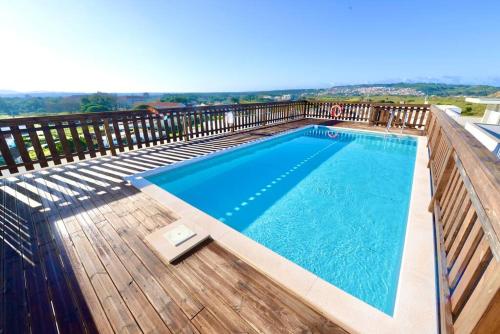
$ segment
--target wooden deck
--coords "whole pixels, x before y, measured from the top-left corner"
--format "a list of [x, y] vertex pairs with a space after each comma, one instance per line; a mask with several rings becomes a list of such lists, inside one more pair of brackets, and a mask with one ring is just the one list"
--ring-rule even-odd
[[1, 272], [0, 333], [78, 333], [82, 332], [217, 333], [347, 333], [338, 326], [235, 256], [213, 242], [207, 243], [176, 265], [165, 264], [143, 243], [144, 236], [173, 221], [176, 216], [122, 180], [123, 176], [233, 146], [285, 130], [322, 121], [302, 120], [268, 128], [254, 130], [229, 136], [163, 145], [120, 154], [116, 157], [103, 157], [7, 177], [0, 180], [0, 268]]

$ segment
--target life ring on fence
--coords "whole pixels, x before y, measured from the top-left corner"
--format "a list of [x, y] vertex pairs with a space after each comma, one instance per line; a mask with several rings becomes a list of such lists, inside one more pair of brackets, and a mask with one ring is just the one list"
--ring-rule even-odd
[[336, 118], [337, 117], [341, 116], [343, 109], [340, 105], [336, 104], [331, 107], [330, 112], [331, 116]]
[[338, 133], [332, 131], [328, 131], [327, 134], [328, 137], [332, 139], [334, 139], [338, 137]]

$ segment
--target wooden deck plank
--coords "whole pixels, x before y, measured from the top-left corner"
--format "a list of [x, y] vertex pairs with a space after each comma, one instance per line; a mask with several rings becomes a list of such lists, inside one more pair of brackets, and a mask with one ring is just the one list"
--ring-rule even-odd
[[277, 284], [270, 280], [262, 280], [252, 267], [231, 253], [213, 243], [212, 243], [196, 254], [204, 261], [212, 266], [217, 268], [219, 272], [233, 272], [240, 282], [245, 281], [243, 288], [249, 293], [255, 294], [259, 298], [266, 298], [261, 296], [262, 294], [274, 296], [272, 302], [274, 304], [273, 309], [280, 309], [280, 316], [286, 317], [286, 323], [289, 324], [296, 322], [295, 329], [299, 328], [307, 323], [307, 328], [317, 328], [319, 332], [340, 333], [345, 333], [323, 317], [317, 313], [307, 312], [307, 306], [297, 298], [293, 298], [290, 294]]
[[[128, 307], [143, 332], [151, 332], [157, 330], [161, 332], [168, 332], [167, 328], [149, 302], [129, 273], [123, 265], [99, 231], [96, 225], [87, 213], [87, 209], [82, 205], [81, 207], [71, 206], [72, 211], [74, 216], [80, 225], [83, 232], [90, 242], [103, 265], [123, 299], [127, 302]], [[79, 198], [85, 198], [92, 194], [86, 192], [96, 190], [99, 185], [106, 185], [105, 183], [97, 182], [90, 184], [85, 181], [80, 179], [80, 184], [74, 183], [67, 185], [81, 192], [83, 196]], [[65, 175], [68, 179], [77, 177], [68, 174], [64, 172], [64, 168], [62, 168]], [[77, 185], [81, 188], [76, 189]], [[90, 201], [83, 201], [81, 203], [88, 202]]]
[[30, 180], [33, 184], [35, 179], [41, 181], [37, 183], [40, 192], [46, 194], [39, 198], [44, 207], [43, 211], [45, 222], [36, 225], [37, 231], [41, 228], [45, 231], [42, 234], [38, 233], [38, 240], [41, 241], [42, 235], [48, 238], [49, 242], [54, 242], [62, 250], [60, 254], [65, 267], [71, 268], [75, 276], [76, 285], [73, 286], [72, 290], [75, 294], [76, 301], [79, 302], [83, 319], [85, 322], [86, 331], [89, 333], [97, 332], [102, 333], [111, 333], [112, 329], [101, 306], [86, 274], [80, 262], [77, 258], [76, 251], [67, 231], [63, 224], [59, 224], [61, 218], [60, 217], [57, 210], [57, 202], [62, 201], [57, 197], [53, 196], [45, 185], [44, 179], [36, 174], [30, 174], [35, 177]]
[[[47, 236], [46, 232], [39, 236], [35, 226], [46, 225], [46, 222], [42, 213], [37, 205], [41, 203], [37, 194], [32, 194], [35, 195], [29, 199], [28, 205], [20, 205], [20, 215], [26, 217], [25, 222], [29, 239], [27, 260], [25, 262], [25, 272], [27, 296], [30, 316], [30, 324], [39, 324], [35, 328], [31, 328], [31, 331], [45, 333], [57, 333], [57, 329], [55, 316], [52, 311], [50, 293], [45, 277], [42, 260], [40, 257], [38, 239], [44, 245], [48, 243], [43, 239]], [[24, 180], [23, 176], [19, 177]], [[49, 236], [49, 241], [52, 241]]]
[[[29, 331], [29, 321], [28, 317], [29, 313], [26, 296], [23, 265], [23, 247], [25, 247], [25, 242], [17, 211], [17, 199], [13, 194], [5, 192], [4, 197], [4, 218], [2, 227], [4, 231], [3, 240], [5, 244], [4, 249], [4, 259], [3, 263], [4, 267], [4, 287], [2, 293], [2, 297], [5, 301], [4, 329], [6, 333], [23, 333]], [[16, 187], [15, 183], [4, 179], [3, 190], [15, 191]]]
[[78, 231], [72, 235], [72, 239], [75, 245], [76, 251], [89, 278], [94, 289], [115, 332], [125, 331], [133, 333], [140, 332], [140, 330], [124, 300], [122, 299], [113, 282], [100, 262], [89, 241], [82, 231]]
[[139, 289], [138, 284], [133, 278], [97, 228], [83, 211], [77, 218], [82, 227], [83, 232], [87, 237], [99, 258], [118, 291], [126, 303], [133, 316], [143, 332], [150, 332], [157, 330], [160, 332], [168, 332], [167, 328], [142, 291]]
[[193, 320], [193, 324], [196, 326], [200, 333], [218, 333], [223, 334], [225, 333], [230, 334], [231, 332], [229, 328], [225, 324], [220, 321], [210, 312], [208, 308], [204, 308]]
[[192, 296], [185, 283], [172, 274], [171, 267], [164, 264], [142, 240], [127, 229], [121, 229], [119, 232], [124, 240], [130, 247], [152, 274], [158, 281], [169, 295], [182, 309], [189, 318], [194, 317], [203, 307], [203, 305], [196, 297]]
[[[90, 312], [85, 302], [83, 302], [80, 288], [69, 259], [67, 250], [63, 246], [61, 233], [61, 225], [50, 226], [51, 221], [47, 220], [41, 224], [48, 225], [52, 235], [48, 241], [41, 244], [40, 249], [40, 255], [44, 264], [46, 275], [55, 315], [59, 330], [64, 332], [68, 330], [76, 333], [96, 330], [95, 329]], [[52, 214], [49, 219], [54, 219], [54, 223], [61, 222], [57, 213], [57, 205], [52, 204], [47, 208], [51, 208]], [[63, 199], [62, 194], [57, 192], [57, 187], [50, 190], [51, 199], [58, 198], [62, 201]]]
[[[144, 311], [136, 311], [132, 314], [139, 314], [139, 319], [146, 318], [147, 321], [147, 317], [139, 313], [143, 312], [149, 315], [157, 313], [173, 333], [196, 333], [195, 328], [178, 306], [173, 303], [171, 299], [161, 287], [156, 280], [121, 238], [115, 229], [127, 229], [131, 226], [124, 225], [124, 217], [110, 216], [109, 212], [106, 220], [99, 229], [93, 224], [89, 216], [84, 211], [80, 216], [85, 222], [81, 222], [82, 228], [88, 237], [92, 234], [92, 244], [98, 246], [102, 252], [103, 249], [117, 259], [109, 259], [112, 263], [102, 261], [109, 273], [109, 269], [119, 264], [119, 268], [114, 269], [126, 270], [126, 272], [117, 272], [113, 279], [116, 285], [117, 278], [122, 279], [125, 277], [129, 280], [134, 280], [134, 284], [140, 287], [141, 291], [147, 298], [151, 305], [147, 304]], [[113, 187], [109, 184], [94, 182], [96, 185], [100, 185], [109, 190], [116, 192], [121, 188], [113, 190]], [[124, 206], [129, 210], [126, 214], [130, 216], [139, 209], [133, 207], [129, 204]], [[98, 210], [98, 208], [92, 208], [93, 203], [90, 201], [85, 201], [87, 210], [92, 209]], [[152, 330], [158, 331], [162, 331], [160, 324], [152, 327]], [[108, 245], [101, 239], [101, 232]], [[148, 311], [152, 306], [155, 311]], [[149, 320], [152, 326], [154, 325], [154, 321]], [[142, 328], [146, 333], [150, 330]], [[121, 186], [124, 187], [124, 183], [120, 182]], [[91, 192], [86, 196], [92, 196]], [[128, 287], [130, 283], [124, 287]]]
[[[12, 179], [0, 179], [0, 218], [13, 220], [8, 227], [17, 231], [18, 235], [28, 234], [26, 249], [20, 256], [5, 244], [5, 222], [1, 229], [0, 268], [3, 277], [2, 296], [0, 303], [0, 332], [52, 332], [92, 333], [133, 332], [216, 333], [298, 332], [345, 333], [344, 331], [294, 296], [215, 243], [208, 243], [184, 261], [175, 265], [164, 263], [145, 243], [144, 236], [176, 220], [176, 215], [124, 181], [122, 177], [140, 171], [225, 149], [279, 132], [315, 122], [311, 119], [227, 136], [193, 138], [189, 143], [177, 142], [109, 156], [34, 171]], [[24, 296], [9, 304], [14, 296]], [[10, 323], [13, 315], [18, 321]]]
[[[71, 205], [66, 205], [75, 201], [76, 196], [81, 196], [81, 193], [67, 185], [63, 188], [50, 188], [50, 191], [53, 196], [64, 196], [63, 201], [51, 209], [56, 213], [54, 217], [57, 227], [64, 239], [63, 243], [68, 243], [74, 246], [76, 256], [79, 260], [95, 292], [98, 297], [108, 320], [114, 331], [136, 332], [140, 332], [139, 328], [127, 307], [97, 256], [94, 252], [90, 243], [84, 234], [71, 210]], [[49, 181], [47, 175], [44, 175], [44, 182], [50, 182], [54, 180]], [[68, 245], [66, 245], [66, 256], [68, 259]], [[62, 170], [58, 167], [54, 173], [58, 173]], [[99, 324], [98, 327], [106, 327], [106, 324]], [[68, 261], [72, 269], [74, 265]], [[99, 317], [94, 316], [95, 322]], [[74, 206], [78, 206], [77, 202]]]
[[272, 296], [263, 294], [257, 297], [253, 294], [246, 293], [245, 288], [245, 280], [229, 279], [227, 276], [223, 277], [221, 271], [200, 260], [197, 255], [192, 255], [184, 261], [192, 268], [194, 274], [198, 276], [200, 280], [204, 282], [208, 289], [215, 291], [219, 298], [227, 302], [229, 306], [236, 310], [239, 315], [249, 323], [250, 323], [260, 332], [267, 330], [274, 333], [286, 333], [289, 329], [286, 317], [281, 317], [275, 313], [281, 310], [273, 308], [277, 305], [272, 300]]
[[113, 247], [117, 250], [118, 254], [122, 259], [122, 261], [126, 261], [131, 274], [144, 291], [148, 297], [153, 306], [173, 333], [193, 333], [197, 332], [189, 320], [190, 320], [172, 300], [147, 268], [141, 262], [137, 257], [120, 238], [118, 234], [109, 223], [103, 227], [110, 242], [113, 242]]
[[219, 297], [214, 291], [206, 287], [205, 285], [192, 270], [189, 266], [182, 262], [176, 265], [174, 273], [181, 279], [183, 283], [187, 284], [192, 292], [196, 295], [206, 307], [211, 309], [215, 317], [229, 328], [231, 333], [257, 333], [253, 326], [239, 316], [236, 310], [228, 305], [222, 300]]
[[[182, 309], [191, 317], [200, 311], [202, 305], [185, 293], [186, 288], [181, 285], [166, 269], [164, 265], [143, 242], [135, 234], [130, 232], [132, 227], [137, 228], [141, 221], [136, 217], [139, 211], [144, 215], [148, 215], [142, 211], [145, 207], [156, 215], [160, 215], [163, 222], [162, 226], [173, 221], [172, 217], [164, 210], [155, 207], [154, 203], [149, 203], [146, 198], [138, 203], [133, 200], [134, 194], [138, 194], [141, 198], [145, 195], [130, 187], [122, 185], [122, 189], [109, 190], [107, 197], [114, 197], [119, 193], [128, 195], [119, 200], [117, 197], [116, 201], [126, 201], [112, 207], [120, 209], [117, 213], [110, 207], [97, 197], [96, 204], [106, 217], [108, 221], [118, 233], [109, 230], [108, 233], [115, 233], [115, 237], [121, 236], [126, 244], [137, 254], [148, 269], [152, 272], [154, 276], [160, 278], [159, 282], [165, 282], [164, 287], [178, 304], [185, 307]], [[123, 213], [122, 207], [129, 209], [126, 216], [119, 217], [117, 214]], [[134, 257], [134, 254], [129, 252], [128, 248], [125, 249], [129, 257]], [[120, 246], [124, 248], [123, 244], [114, 243], [116, 247]], [[128, 225], [124, 224], [128, 221]], [[158, 223], [157, 227], [161, 226]], [[160, 220], [160, 217], [156, 219]]]

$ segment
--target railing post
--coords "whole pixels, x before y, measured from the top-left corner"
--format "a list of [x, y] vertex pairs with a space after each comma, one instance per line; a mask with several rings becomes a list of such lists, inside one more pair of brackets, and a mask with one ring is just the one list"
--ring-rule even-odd
[[375, 105], [371, 104], [369, 114], [370, 112], [369, 121], [369, 125], [374, 126], [375, 124], [376, 115], [378, 111], [378, 109]]

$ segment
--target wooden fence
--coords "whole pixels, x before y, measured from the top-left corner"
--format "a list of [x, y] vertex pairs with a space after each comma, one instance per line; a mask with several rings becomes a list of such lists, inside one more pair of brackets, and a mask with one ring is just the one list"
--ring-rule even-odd
[[407, 127], [422, 129], [429, 109], [428, 105], [411, 105], [352, 103], [339, 103], [342, 107], [342, 112], [334, 116], [331, 112], [332, 102], [287, 101], [281, 102], [210, 106], [161, 109], [154, 112], [144, 110], [91, 113], [42, 117], [4, 119], [0, 120], [0, 174], [7, 169], [11, 174], [24, 170], [32, 170], [39, 166], [42, 167], [107, 155], [116, 155], [117, 153], [155, 145], [243, 130], [301, 119], [308, 117], [370, 123], [374, 125], [386, 125], [391, 111], [395, 114], [393, 126], [401, 126], [404, 118]]
[[429, 209], [434, 213], [438, 248], [438, 258], [441, 328], [441, 333], [487, 333], [500, 332], [500, 265], [500, 177], [498, 161], [485, 147], [442, 111], [433, 106], [427, 124], [428, 143], [430, 154], [429, 166], [432, 174], [433, 194]]
[[[394, 115], [391, 126], [395, 127], [401, 127], [404, 122], [405, 127], [411, 128], [422, 129], [425, 125], [430, 106], [426, 104], [393, 104], [371, 103], [329, 102], [320, 101], [310, 101], [307, 105], [307, 117], [331, 119], [344, 121], [361, 122], [366, 122], [376, 126], [386, 126], [390, 118], [392, 112]], [[341, 107], [341, 111], [334, 113], [331, 112], [333, 106], [337, 105]]]
[[[145, 110], [92, 113], [30, 118], [17, 118], [0, 120], [0, 150], [3, 160], [0, 164], [0, 171], [8, 169], [10, 173], [17, 173], [21, 167], [27, 170], [33, 170], [37, 164], [42, 167], [80, 160], [117, 153], [154, 145], [225, 133], [300, 119], [304, 118], [305, 108], [305, 101], [233, 105], [207, 106], [202, 107], [165, 109], [154, 112]], [[233, 123], [228, 122], [227, 116], [230, 111], [233, 116]]]

